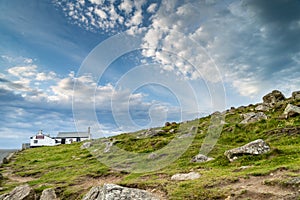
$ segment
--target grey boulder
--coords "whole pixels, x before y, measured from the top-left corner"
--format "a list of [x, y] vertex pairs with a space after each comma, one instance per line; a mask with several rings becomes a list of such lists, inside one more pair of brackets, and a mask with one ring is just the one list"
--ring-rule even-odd
[[56, 195], [55, 190], [51, 188], [50, 188], [43, 190], [42, 194], [40, 198], [40, 200], [58, 200], [57, 196]]
[[226, 151], [224, 154], [230, 161], [234, 161], [234, 160], [238, 159], [239, 156], [246, 155], [257, 155], [261, 154], [266, 153], [269, 151], [270, 151], [270, 147], [266, 142], [261, 139], [257, 139], [257, 140], [251, 142], [243, 146]]
[[288, 104], [285, 109], [283, 113], [284, 117], [287, 118], [295, 115], [296, 114], [300, 114], [300, 107], [290, 104]]
[[190, 180], [194, 180], [200, 178], [201, 175], [199, 173], [195, 172], [192, 172], [188, 173], [180, 173], [176, 174], [171, 177], [171, 180], [181, 181]]
[[191, 161], [191, 162], [195, 162], [199, 163], [206, 162], [213, 160], [215, 158], [208, 157], [202, 154], [197, 154], [199, 155], [194, 156]]
[[3, 200], [34, 200], [36, 199], [36, 195], [34, 191], [30, 186], [26, 184], [26, 185], [17, 186], [17, 187], [12, 190], [9, 194], [4, 195], [4, 196]]
[[251, 123], [259, 121], [263, 119], [267, 119], [267, 116], [262, 112], [256, 112], [258, 113], [252, 112], [248, 112], [250, 113], [241, 114], [244, 119], [239, 123], [244, 124]]
[[91, 189], [83, 198], [83, 200], [159, 200], [159, 198], [152, 194], [144, 190], [143, 190], [132, 188], [123, 187], [118, 185], [112, 184], [104, 184], [102, 188], [101, 186], [96, 186]]

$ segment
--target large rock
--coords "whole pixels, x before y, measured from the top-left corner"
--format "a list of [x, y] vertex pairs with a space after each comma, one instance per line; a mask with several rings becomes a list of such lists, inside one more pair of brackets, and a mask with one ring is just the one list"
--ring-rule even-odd
[[296, 91], [292, 93], [292, 98], [296, 100], [296, 99], [300, 99], [300, 91]]
[[34, 191], [30, 186], [26, 184], [27, 185], [22, 185], [17, 187], [10, 192], [3, 200], [34, 200], [36, 199], [36, 195]]
[[224, 154], [230, 161], [236, 160], [239, 156], [246, 155], [257, 155], [265, 153], [269, 151], [270, 151], [270, 149], [269, 145], [265, 143], [262, 139], [258, 139], [258, 140], [253, 141], [241, 147], [240, 147], [226, 151]]
[[112, 184], [104, 184], [104, 186], [103, 187], [97, 186], [92, 188], [83, 198], [83, 200], [159, 200], [159, 198], [152, 194], [144, 190], [143, 190], [132, 188], [123, 187], [118, 185]]
[[58, 200], [57, 196], [56, 195], [55, 190], [51, 188], [50, 188], [43, 190], [42, 194], [40, 198], [40, 200]]
[[195, 162], [199, 163], [206, 162], [213, 160], [215, 158], [208, 157], [202, 154], [199, 154], [195, 156], [191, 159], [191, 162]]
[[294, 116], [298, 114], [300, 114], [300, 107], [290, 104], [288, 104], [285, 109], [283, 113], [284, 117], [286, 118]]
[[263, 102], [267, 104], [272, 105], [272, 106], [276, 104], [277, 102], [285, 100], [285, 96], [279, 91], [278, 90], [274, 90], [270, 93], [269, 93], [263, 97]]
[[192, 180], [200, 178], [200, 174], [196, 172], [191, 172], [189, 173], [182, 173], [176, 174], [171, 177], [171, 180], [181, 181], [188, 180]]
[[258, 113], [252, 112], [248, 112], [250, 113], [241, 114], [244, 119], [245, 120], [243, 120], [239, 123], [244, 124], [251, 123], [259, 121], [263, 119], [267, 119], [267, 116], [262, 112], [256, 112]]

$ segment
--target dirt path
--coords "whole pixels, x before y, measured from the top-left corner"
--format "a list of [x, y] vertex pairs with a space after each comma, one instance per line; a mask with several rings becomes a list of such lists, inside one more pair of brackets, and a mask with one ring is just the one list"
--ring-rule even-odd
[[229, 184], [222, 188], [230, 191], [231, 195], [226, 198], [226, 200], [240, 200], [245, 199], [266, 200], [264, 199], [273, 200], [292, 200], [300, 198], [300, 188], [284, 187], [278, 184], [278, 180], [284, 180], [292, 177], [286, 175], [287, 171], [285, 170], [277, 170], [277, 171], [265, 176], [249, 176], [249, 178], [240, 178], [237, 182]]

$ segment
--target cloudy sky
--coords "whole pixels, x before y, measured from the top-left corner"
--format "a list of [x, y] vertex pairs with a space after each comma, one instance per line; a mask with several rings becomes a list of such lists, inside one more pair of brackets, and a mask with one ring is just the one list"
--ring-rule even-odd
[[85, 131], [90, 125], [94, 137], [102, 137], [139, 129], [164, 125], [164, 121], [182, 121], [205, 115], [213, 111], [241, 105], [260, 102], [263, 95], [274, 89], [280, 89], [286, 96], [290, 96], [292, 91], [300, 90], [300, 1], [294, 0], [221, 0], [94, 0], [0, 0], [0, 109], [1, 116], [0, 127], [0, 148], [18, 148], [40, 129], [54, 137], [58, 131]]

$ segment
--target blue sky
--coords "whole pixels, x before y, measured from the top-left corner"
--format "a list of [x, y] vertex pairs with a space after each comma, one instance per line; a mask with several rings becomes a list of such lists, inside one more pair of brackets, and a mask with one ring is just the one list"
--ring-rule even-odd
[[0, 125], [0, 148], [18, 148], [40, 129], [54, 136], [60, 131], [86, 130], [90, 125], [94, 137], [103, 137], [129, 131], [163, 125], [165, 121], [179, 121], [191, 119], [204, 115], [216, 110], [222, 110], [230, 107], [260, 102], [263, 95], [274, 89], [280, 89], [288, 98], [294, 90], [300, 90], [300, 2], [295, 0], [278, 0], [268, 1], [254, 0], [226, 1], [210, 0], [158, 0], [154, 1], [138, 0], [62, 0], [33, 0], [29, 1], [13, 0], [1, 0], [0, 6], [0, 111], [2, 118]]

